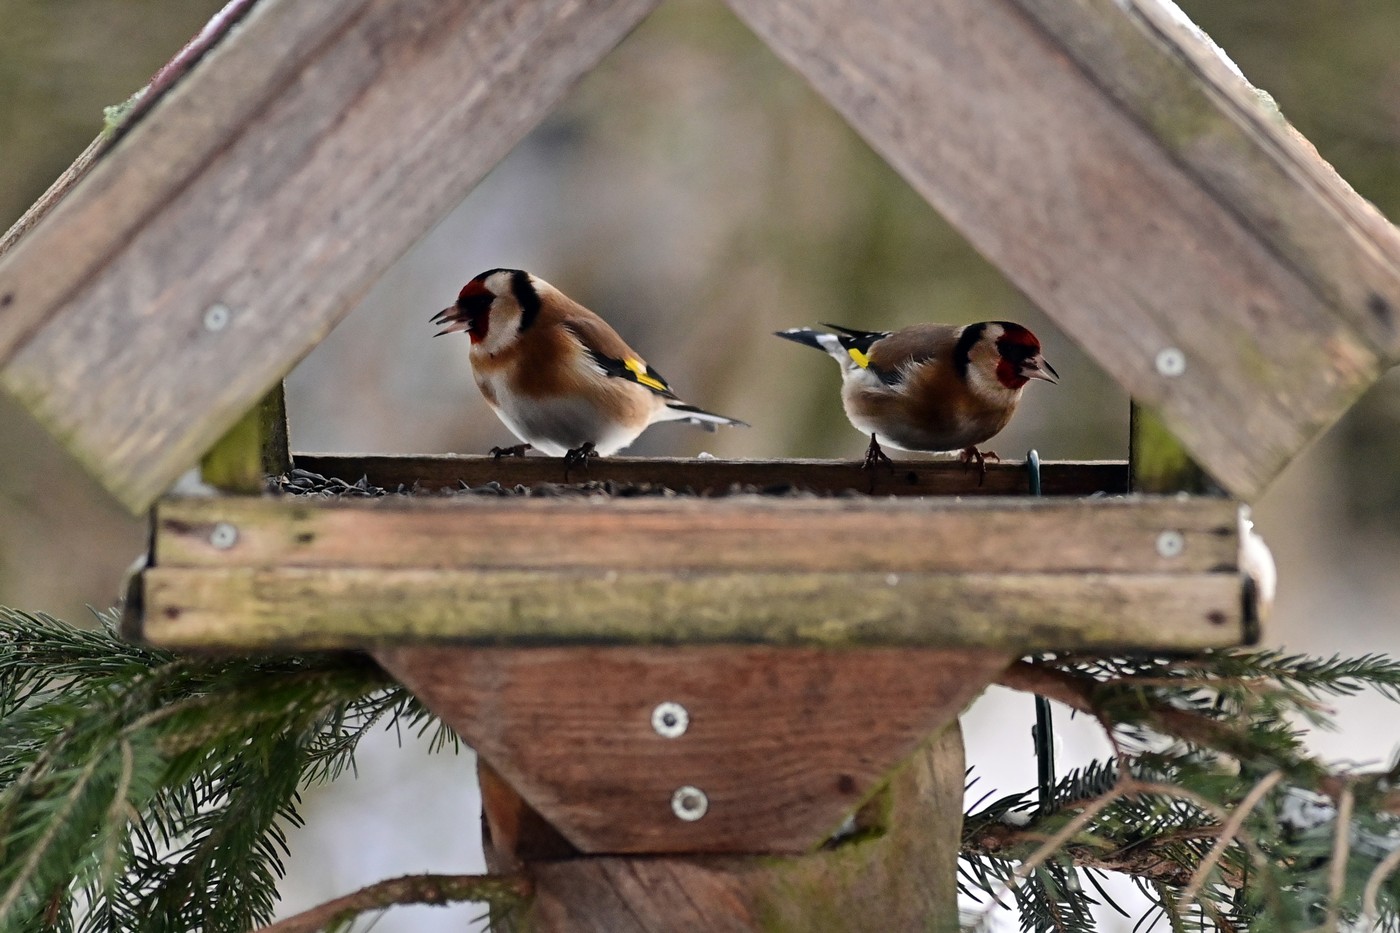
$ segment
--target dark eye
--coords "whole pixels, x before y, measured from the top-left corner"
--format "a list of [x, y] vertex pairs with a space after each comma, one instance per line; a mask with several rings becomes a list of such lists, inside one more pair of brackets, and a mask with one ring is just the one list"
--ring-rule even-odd
[[456, 304], [458, 309], [473, 317], [485, 314], [495, 297], [487, 291], [460, 296]]
[[997, 346], [1002, 357], [1012, 362], [1021, 363], [1033, 357], [1036, 353], [1034, 349], [1023, 344], [1010, 342], [1000, 342]]

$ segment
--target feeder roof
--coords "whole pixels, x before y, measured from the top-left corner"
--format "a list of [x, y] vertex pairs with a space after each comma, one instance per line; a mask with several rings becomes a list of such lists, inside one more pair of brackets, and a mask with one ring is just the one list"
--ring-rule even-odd
[[[821, 94], [927, 199], [1140, 401], [1156, 409], [1195, 457], [1231, 492], [1250, 499], [1400, 356], [1400, 233], [1357, 195], [1167, 0], [726, 0], [738, 15]], [[91, 148], [0, 244], [0, 380], [133, 511], [147, 507], [334, 326], [381, 272], [461, 199], [660, 0], [482, 0], [345, 0], [332, 4], [237, 0], [153, 84], [131, 118]]]

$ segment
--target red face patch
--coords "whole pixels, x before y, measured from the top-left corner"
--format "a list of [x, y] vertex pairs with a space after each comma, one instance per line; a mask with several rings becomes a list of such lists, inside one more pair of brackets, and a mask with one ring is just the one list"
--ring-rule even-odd
[[483, 280], [479, 277], [467, 283], [463, 288], [459, 294], [458, 302], [460, 303], [472, 298], [491, 294], [485, 286]]
[[465, 320], [469, 323], [468, 334], [473, 344], [479, 343], [486, 338], [489, 326], [490, 308], [496, 296], [484, 286], [484, 277], [478, 277], [465, 285], [459, 294], [456, 304], [457, 320]]
[[1012, 390], [1020, 389], [1029, 382], [1029, 379], [1022, 375], [1019, 366], [1004, 356], [998, 360], [996, 371], [996, 377], [1001, 384]]
[[1020, 348], [1026, 348], [1032, 351], [1030, 355], [1038, 354], [1041, 350], [1040, 343], [1033, 333], [1022, 326], [1008, 322], [1002, 322], [1003, 334], [997, 341], [998, 345], [1005, 344]]
[[1038, 355], [1042, 350], [1037, 338], [1027, 329], [1020, 325], [1009, 322], [999, 322], [1004, 332], [997, 340], [996, 345], [999, 356], [996, 371], [997, 380], [1009, 389], [1016, 390], [1024, 386], [1029, 380], [1022, 372], [1023, 366], [1027, 360]]

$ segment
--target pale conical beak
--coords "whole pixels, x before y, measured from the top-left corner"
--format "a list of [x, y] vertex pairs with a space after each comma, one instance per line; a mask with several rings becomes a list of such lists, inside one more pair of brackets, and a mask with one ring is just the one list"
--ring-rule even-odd
[[1021, 371], [1021, 375], [1028, 379], [1040, 379], [1054, 384], [1058, 382], [1058, 374], [1050, 364], [1038, 355], [1027, 360], [1024, 367]]

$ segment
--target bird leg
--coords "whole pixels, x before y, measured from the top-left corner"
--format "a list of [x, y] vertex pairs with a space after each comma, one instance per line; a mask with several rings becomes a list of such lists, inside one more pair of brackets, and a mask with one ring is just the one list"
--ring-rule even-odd
[[889, 456], [884, 453], [878, 443], [876, 434], [872, 432], [870, 441], [861, 469], [869, 469], [878, 463], [884, 463], [892, 472], [894, 468], [893, 462]]
[[570, 472], [573, 467], [581, 464], [586, 473], [588, 458], [598, 456], [593, 442], [586, 442], [579, 447], [568, 450], [564, 457], [565, 471], [564, 482], [568, 482]]
[[506, 447], [493, 446], [489, 452], [493, 459], [498, 460], [505, 456], [524, 457], [526, 452], [533, 448], [529, 442]]
[[979, 486], [984, 484], [986, 473], [985, 460], [990, 459], [999, 463], [1002, 459], [994, 451], [980, 451], [974, 445], [963, 449], [960, 453], [959, 458], [965, 465], [970, 465], [975, 462], [979, 471]]
[[870, 443], [867, 449], [861, 469], [870, 471], [870, 482], [868, 492], [873, 494], [875, 485], [874, 469], [876, 465], [883, 464], [893, 474], [895, 468], [892, 459], [882, 451], [878, 443], [876, 434], [872, 432]]

